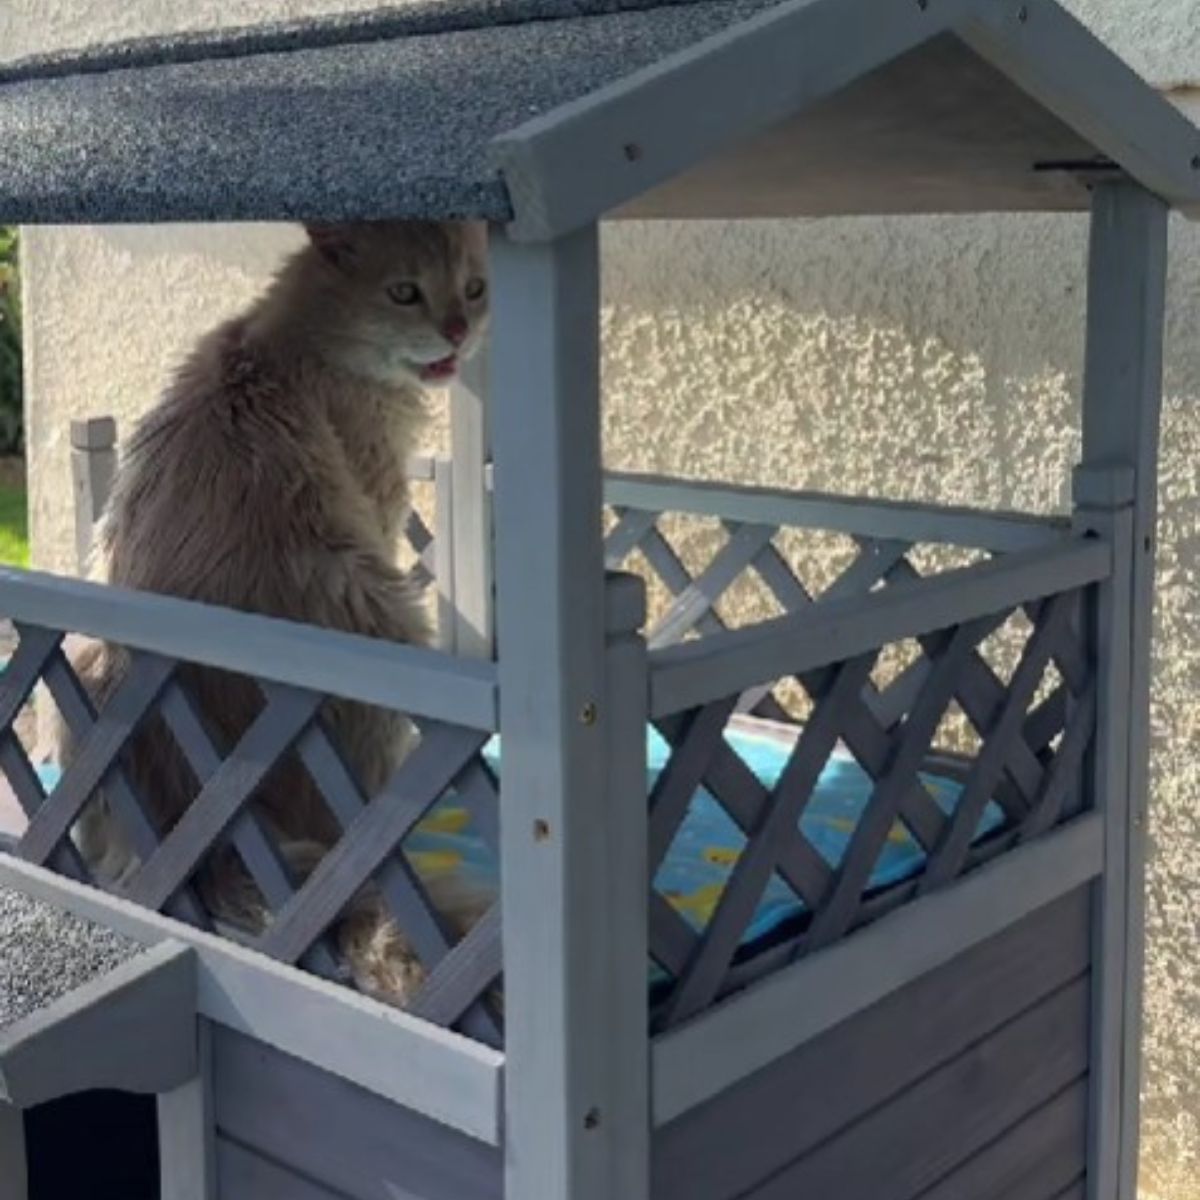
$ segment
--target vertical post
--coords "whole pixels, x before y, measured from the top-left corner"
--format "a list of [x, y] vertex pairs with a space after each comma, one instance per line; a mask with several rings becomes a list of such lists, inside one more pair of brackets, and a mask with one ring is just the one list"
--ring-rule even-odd
[[454, 653], [457, 645], [457, 631], [458, 611], [455, 598], [454, 526], [453, 517], [453, 460], [438, 456], [434, 461], [434, 485], [435, 493], [434, 542], [435, 584], [437, 591], [437, 613], [438, 647], [447, 653]]
[[70, 430], [77, 570], [86, 575], [94, 528], [108, 499], [116, 469], [116, 423], [111, 417], [72, 421]]
[[1076, 479], [1078, 524], [1113, 541], [1115, 575], [1102, 591], [1094, 630], [1102, 690], [1093, 786], [1106, 822], [1105, 873], [1096, 891], [1092, 1084], [1088, 1192], [1090, 1200], [1135, 1200], [1137, 1171], [1144, 938], [1145, 831], [1149, 762], [1149, 706], [1157, 505], [1157, 481], [1166, 272], [1167, 209], [1164, 203], [1129, 181], [1099, 184], [1093, 194], [1089, 264], [1087, 339], [1083, 404], [1083, 459]]
[[491, 453], [487, 391], [487, 354], [483, 351], [465, 364], [462, 378], [453, 385], [450, 405], [452, 469], [451, 541], [455, 590], [455, 651], [461, 656], [491, 658], [493, 649], [493, 564], [492, 505], [486, 475]]
[[160, 1161], [160, 1191], [162, 1200], [217, 1200], [217, 1187], [215, 1157], [215, 1121], [212, 1108], [211, 1051], [211, 1027], [205, 1019], [197, 1022], [198, 1052], [198, 1076], [176, 1090], [158, 1097], [157, 1105]]
[[[490, 379], [494, 437], [498, 640], [503, 758], [502, 866], [506, 1003], [506, 1195], [516, 1200], [647, 1200], [648, 1042], [645, 1003], [645, 865], [635, 846], [645, 837], [645, 779], [629, 767], [633, 723], [644, 756], [645, 677], [626, 631], [608, 649], [601, 530], [597, 230], [592, 226], [547, 245], [521, 245], [493, 231], [492, 278], [495, 318]], [[612, 689], [624, 686], [630, 708], [623, 711]]]
[[24, 1128], [24, 1119], [22, 1111], [0, 1100], [0, 1182], [5, 1200], [28, 1200], [28, 1172]]

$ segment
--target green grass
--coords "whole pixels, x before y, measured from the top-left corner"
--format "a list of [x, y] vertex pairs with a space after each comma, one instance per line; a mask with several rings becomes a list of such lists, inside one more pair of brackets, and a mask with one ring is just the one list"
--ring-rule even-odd
[[26, 493], [22, 488], [0, 485], [0, 564], [9, 565], [27, 566], [29, 562], [27, 503]]

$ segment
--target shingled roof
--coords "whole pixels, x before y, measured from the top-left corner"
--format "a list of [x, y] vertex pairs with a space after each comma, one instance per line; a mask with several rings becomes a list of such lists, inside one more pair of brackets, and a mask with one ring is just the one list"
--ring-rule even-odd
[[1200, 206], [1200, 134], [1052, 0], [622, 0], [424, 0], [363, 15], [142, 41], [20, 62], [0, 72], [0, 219], [23, 223], [474, 216], [511, 223], [517, 237], [550, 237], [603, 215], [713, 217], [1073, 209], [1087, 207], [1087, 180], [1118, 169], [1189, 212]]

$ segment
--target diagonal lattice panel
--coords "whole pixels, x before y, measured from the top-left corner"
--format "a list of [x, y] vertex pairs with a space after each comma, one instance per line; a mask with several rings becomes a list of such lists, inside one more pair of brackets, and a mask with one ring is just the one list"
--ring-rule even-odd
[[966, 658], [990, 628], [990, 618], [965, 624], [944, 637], [931, 658], [934, 664], [929, 677], [905, 723], [897, 730], [895, 748], [887, 771], [876, 787], [856, 826], [832, 888], [814, 916], [807, 940], [808, 951], [817, 950], [842, 936], [852, 924], [872, 872], [907, 794], [916, 786], [925, 789], [918, 776], [939, 721], [953, 697], [956, 678]]
[[685, 1020], [706, 1008], [715, 998], [776, 865], [787, 836], [799, 826], [800, 817], [837, 742], [842, 709], [860, 693], [877, 656], [874, 652], [843, 664], [834, 671], [831, 685], [819, 698], [812, 718], [806, 723], [768, 804], [764, 805], [705, 932], [705, 936], [677, 984], [663, 1017], [670, 1024]]
[[206, 855], [233, 824], [267, 776], [315, 716], [322, 699], [320, 695], [278, 685], [266, 686], [267, 703], [228, 756], [211, 776], [157, 850], [142, 865], [126, 885], [125, 892], [130, 900], [155, 909], [164, 906], [198, 869]]
[[962, 869], [987, 804], [995, 792], [1004, 766], [1018, 744], [1024, 744], [1022, 722], [1057, 644], [1068, 630], [1072, 597], [1060, 594], [1049, 601], [1039, 612], [1034, 634], [1029, 640], [994, 722], [984, 735], [983, 745], [977, 756], [944, 838], [929, 860], [921, 881], [921, 891], [928, 891], [944, 884], [958, 875]]
[[[178, 663], [154, 654], [133, 654], [127, 674], [99, 713], [59, 647], [46, 664], [43, 679], [76, 743], [76, 753], [57, 786], [33, 815], [17, 849], [27, 860], [42, 864], [52, 861], [69, 843], [69, 831], [86, 806], [102, 789], [112, 814], [136, 855], [144, 863], [159, 847], [159, 832], [145, 801], [120, 760], [145, 718], [153, 712]], [[207, 912], [191, 887], [181, 887], [165, 906], [172, 915], [205, 929], [211, 924]]]
[[[435, 988], [440, 998], [431, 1011], [442, 1013], [469, 990], [468, 981], [473, 980], [477, 990], [445, 1024], [461, 1023], [464, 1032], [493, 1044], [499, 1040], [499, 1027], [492, 1013], [474, 1001], [493, 983], [496, 972], [487, 977], [489, 958], [476, 952], [482, 935], [455, 947], [453, 931], [449, 930], [416, 872], [398, 850], [387, 855], [373, 875], [375, 885], [398, 929], [403, 931], [429, 975], [409, 1007], [421, 1001], [427, 988]], [[302, 761], [318, 787], [343, 833], [356, 823], [369, 805], [324, 723], [318, 720], [296, 744]], [[467, 732], [430, 723], [422, 739], [426, 757], [433, 759], [446, 752], [460, 800], [491, 817], [480, 824], [489, 845], [498, 852], [499, 797], [495, 779], [474, 750], [458, 765], [463, 743], [458, 737], [446, 738], [447, 731]], [[377, 800], [376, 810], [407, 794], [409, 785], [419, 781], [404, 771], [412, 765], [410, 758]], [[398, 840], [397, 846], [445, 790], [445, 785]], [[488, 953], [499, 954], [499, 930]], [[447, 987], [443, 974], [453, 972], [455, 985]], [[289, 910], [301, 903], [298, 896], [289, 902]], [[372, 876], [369, 871], [359, 886]]]
[[[246, 804], [232, 821], [228, 837], [250, 879], [257, 888], [268, 911], [272, 913], [279, 911], [293, 895], [296, 887], [291, 871], [251, 805]], [[223, 761], [198, 707], [179, 681], [171, 681], [160, 704], [160, 713], [195, 776], [202, 791], [219, 772]], [[324, 942], [314, 945], [302, 961], [306, 968], [327, 978], [337, 978], [341, 972], [334, 954]]]

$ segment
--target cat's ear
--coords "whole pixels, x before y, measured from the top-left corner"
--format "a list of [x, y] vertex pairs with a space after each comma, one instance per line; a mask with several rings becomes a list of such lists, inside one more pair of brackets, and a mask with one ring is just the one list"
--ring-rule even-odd
[[306, 223], [305, 229], [311, 243], [322, 256], [334, 266], [344, 270], [352, 266], [357, 256], [357, 249], [353, 226], [346, 224]]

